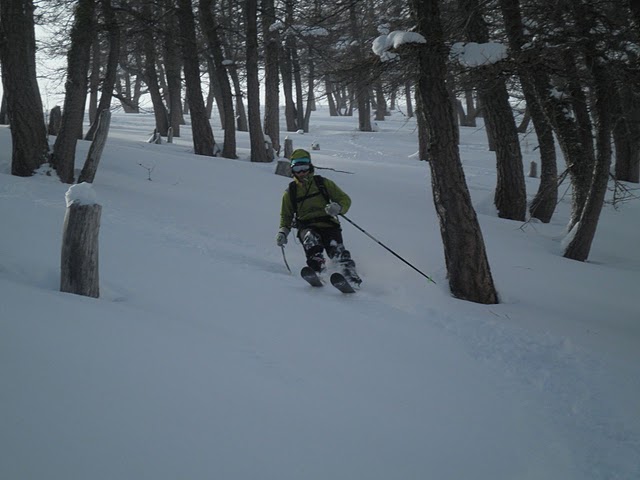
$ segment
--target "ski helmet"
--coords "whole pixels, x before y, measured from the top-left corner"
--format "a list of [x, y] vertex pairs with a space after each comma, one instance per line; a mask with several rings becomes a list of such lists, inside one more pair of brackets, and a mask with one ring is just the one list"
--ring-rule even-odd
[[314, 169], [311, 160], [309, 152], [303, 149], [297, 149], [292, 152], [290, 159], [290, 165], [293, 172], [300, 171], [305, 171], [307, 168], [312, 174]]

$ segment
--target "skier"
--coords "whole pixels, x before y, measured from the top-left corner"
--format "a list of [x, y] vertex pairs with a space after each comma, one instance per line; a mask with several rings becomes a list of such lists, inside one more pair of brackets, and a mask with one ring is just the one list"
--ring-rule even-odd
[[322, 273], [326, 267], [323, 251], [326, 251], [328, 257], [340, 265], [343, 275], [352, 285], [359, 286], [361, 282], [349, 251], [345, 249], [338, 215], [346, 213], [351, 205], [351, 198], [331, 180], [314, 174], [314, 169], [308, 150], [298, 149], [291, 154], [291, 168], [294, 180], [285, 191], [282, 198], [280, 227], [276, 237], [276, 244], [281, 247], [287, 243], [287, 236], [292, 228], [297, 228], [297, 235], [304, 249], [308, 266], [317, 273]]

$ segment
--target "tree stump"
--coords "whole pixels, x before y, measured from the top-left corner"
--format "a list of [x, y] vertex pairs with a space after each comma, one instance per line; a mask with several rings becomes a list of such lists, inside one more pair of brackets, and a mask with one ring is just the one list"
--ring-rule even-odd
[[291, 139], [287, 137], [285, 138], [284, 153], [284, 157], [289, 159], [293, 151], [293, 143]]
[[284, 176], [288, 177], [292, 177], [290, 162], [286, 160], [278, 160], [276, 167], [276, 169], [275, 174]]
[[[67, 193], [67, 209], [64, 221], [61, 260], [61, 276], [60, 291], [69, 293], [98, 298], [99, 294], [98, 242], [101, 212], [102, 207], [98, 204], [88, 202], [86, 192], [92, 192], [90, 185], [85, 183], [72, 186]], [[74, 194], [71, 190], [75, 187], [80, 187], [80, 196]]]
[[53, 136], [57, 136], [60, 130], [62, 121], [62, 114], [60, 106], [56, 106], [50, 111], [48, 129], [48, 134]]
[[273, 148], [273, 144], [270, 136], [266, 135], [264, 135], [265, 141], [265, 147], [267, 154], [267, 158], [269, 161], [273, 161], [275, 157], [275, 152]]
[[532, 178], [537, 178], [537, 164], [535, 161], [531, 161], [530, 163], [530, 167], [528, 176]]

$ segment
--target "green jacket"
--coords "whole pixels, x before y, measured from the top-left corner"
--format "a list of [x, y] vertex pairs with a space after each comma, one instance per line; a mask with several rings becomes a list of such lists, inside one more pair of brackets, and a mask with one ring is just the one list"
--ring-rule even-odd
[[[340, 224], [336, 217], [329, 217], [324, 210], [327, 202], [313, 179], [314, 175], [307, 175], [301, 183], [296, 177], [297, 216], [298, 228], [302, 225], [312, 225], [320, 227], [334, 227]], [[342, 207], [341, 214], [347, 213], [351, 205], [351, 198], [344, 192], [331, 180], [324, 177], [324, 184], [330, 197], [331, 201], [338, 203]], [[285, 227], [291, 229], [293, 225], [294, 215], [293, 207], [290, 197], [288, 187], [283, 194], [282, 201], [280, 219], [280, 227]]]

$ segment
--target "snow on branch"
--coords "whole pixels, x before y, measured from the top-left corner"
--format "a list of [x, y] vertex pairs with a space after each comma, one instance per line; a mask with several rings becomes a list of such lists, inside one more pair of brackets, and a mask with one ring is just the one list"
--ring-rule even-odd
[[398, 55], [389, 50], [394, 50], [405, 44], [412, 43], [426, 43], [425, 37], [415, 32], [393, 31], [387, 35], [379, 35], [373, 42], [372, 49], [375, 54], [380, 57], [381, 61], [387, 61], [395, 58]]

